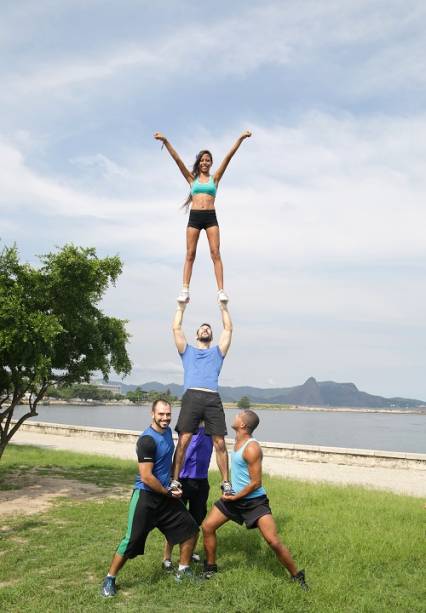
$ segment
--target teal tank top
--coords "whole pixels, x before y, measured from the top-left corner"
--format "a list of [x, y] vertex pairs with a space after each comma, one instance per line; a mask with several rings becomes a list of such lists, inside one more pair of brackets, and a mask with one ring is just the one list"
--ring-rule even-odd
[[217, 189], [212, 176], [210, 176], [208, 182], [204, 183], [200, 183], [197, 176], [191, 186], [191, 195], [202, 194], [206, 194], [215, 197]]
[[[231, 481], [233, 489], [237, 493], [239, 492], [250, 483], [250, 479], [247, 462], [243, 459], [243, 453], [246, 447], [251, 441], [255, 441], [257, 439], [251, 438], [237, 451], [233, 451], [231, 454]], [[266, 494], [266, 490], [261, 486], [254, 491], [243, 498], [242, 500], [258, 497]]]

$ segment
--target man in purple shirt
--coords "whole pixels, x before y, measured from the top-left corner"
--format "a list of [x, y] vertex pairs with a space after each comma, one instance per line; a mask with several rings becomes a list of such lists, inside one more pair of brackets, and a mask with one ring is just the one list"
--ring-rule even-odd
[[[192, 437], [185, 455], [183, 467], [179, 475], [182, 488], [182, 495], [181, 500], [187, 506], [190, 513], [198, 525], [200, 526], [207, 514], [207, 503], [209, 492], [208, 471], [213, 448], [212, 437], [205, 434], [204, 422], [201, 422], [199, 429]], [[164, 557], [162, 565], [164, 570], [171, 572], [173, 568], [171, 557], [173, 545], [166, 541], [164, 551]], [[200, 562], [200, 555], [193, 553], [192, 560], [196, 562]], [[195, 549], [198, 539], [198, 537], [193, 548]]]

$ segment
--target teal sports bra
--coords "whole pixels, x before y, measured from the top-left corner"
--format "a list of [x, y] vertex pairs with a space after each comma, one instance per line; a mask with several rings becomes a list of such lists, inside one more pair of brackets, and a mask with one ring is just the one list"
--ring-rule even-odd
[[200, 183], [197, 176], [191, 186], [191, 195], [202, 194], [206, 194], [215, 197], [217, 189], [212, 176], [210, 176], [208, 182], [204, 183]]

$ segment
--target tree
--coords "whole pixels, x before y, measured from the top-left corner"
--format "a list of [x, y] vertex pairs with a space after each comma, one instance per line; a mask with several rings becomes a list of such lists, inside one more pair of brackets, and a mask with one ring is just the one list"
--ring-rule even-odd
[[237, 404], [238, 408], [243, 409], [249, 409], [251, 405], [251, 404], [250, 400], [248, 396], [243, 396], [238, 402]]
[[148, 394], [147, 392], [143, 390], [138, 386], [135, 390], [127, 392], [126, 397], [133, 402], [137, 404], [144, 402], [148, 399]]
[[[126, 348], [128, 334], [125, 328], [126, 321], [107, 316], [99, 309], [98, 304], [109, 285], [114, 284], [121, 271], [122, 266], [119, 257], [98, 258], [94, 249], [66, 245], [60, 250], [40, 257], [42, 266], [38, 268], [20, 263], [16, 247], [5, 247], [0, 253], [0, 459], [8, 443], [25, 420], [36, 415], [37, 405], [50, 386], [57, 384], [70, 385], [74, 383], [89, 382], [94, 372], [101, 371], [106, 381], [112, 368], [117, 374], [126, 375], [131, 371], [131, 365]], [[14, 409], [29, 394], [28, 411], [13, 424], [12, 420]]]

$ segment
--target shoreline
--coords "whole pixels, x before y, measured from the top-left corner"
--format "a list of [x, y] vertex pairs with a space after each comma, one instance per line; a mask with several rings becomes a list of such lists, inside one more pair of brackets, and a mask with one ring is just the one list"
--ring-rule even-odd
[[[374, 413], [397, 414], [413, 414], [426, 416], [426, 407], [419, 408], [413, 407], [390, 409], [392, 408], [356, 407], [342, 407], [298, 405], [282, 405], [262, 403], [252, 403], [249, 408], [255, 411], [270, 410], [276, 411], [301, 412], [350, 413]], [[92, 407], [105, 406], [126, 407], [130, 406], [151, 407], [151, 403], [141, 403], [106, 401], [103, 402], [74, 400], [66, 401], [53, 399], [39, 402], [39, 406], [77, 406]], [[233, 410], [238, 409], [237, 403], [229, 402], [223, 402], [223, 406], [225, 410]], [[171, 406], [180, 406], [180, 402], [174, 402]], [[23, 403], [17, 406], [27, 406], [27, 403]]]
[[[344, 486], [355, 485], [407, 495], [422, 497], [426, 496], [426, 454], [393, 452], [386, 451], [260, 442], [264, 455], [264, 472], [271, 475], [297, 479], [304, 481], [326, 482]], [[39, 423], [23, 424], [13, 438], [11, 444], [31, 445], [77, 452], [91, 453], [135, 460], [135, 444], [140, 434], [139, 431], [131, 431], [106, 428], [80, 427], [62, 424]], [[233, 439], [225, 439], [229, 451], [233, 445]], [[213, 454], [210, 468], [215, 468], [215, 459]]]

